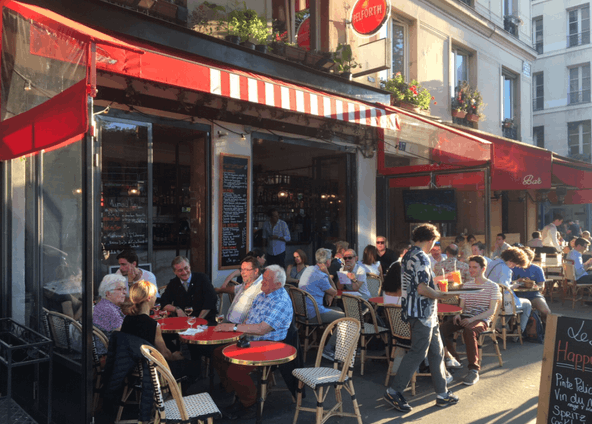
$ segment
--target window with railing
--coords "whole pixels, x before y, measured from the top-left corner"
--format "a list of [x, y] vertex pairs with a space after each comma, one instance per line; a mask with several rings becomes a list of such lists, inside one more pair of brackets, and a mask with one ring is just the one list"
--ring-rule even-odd
[[543, 72], [539, 72], [534, 74], [533, 75], [533, 111], [544, 110], [544, 76]]
[[518, 136], [517, 138], [518, 133], [517, 128], [511, 127], [503, 127], [503, 137], [515, 140], [518, 140]]
[[533, 46], [536, 50], [538, 54], [543, 54], [543, 17], [538, 17], [533, 20], [532, 26], [533, 32], [533, 38], [534, 44]]
[[580, 66], [569, 68], [569, 89], [567, 101], [568, 105], [573, 105], [585, 103], [590, 103], [591, 99], [590, 70], [590, 64], [586, 64]]
[[568, 35], [567, 46], [568, 48], [587, 44], [590, 44], [590, 17], [589, 4], [581, 7], [574, 9], [568, 11]]
[[568, 122], [568, 156], [581, 160], [587, 158], [590, 162], [591, 148], [591, 120], [584, 120], [586, 121]]
[[534, 144], [538, 147], [544, 148], [545, 147], [544, 134], [544, 126], [533, 127], [533, 138]]

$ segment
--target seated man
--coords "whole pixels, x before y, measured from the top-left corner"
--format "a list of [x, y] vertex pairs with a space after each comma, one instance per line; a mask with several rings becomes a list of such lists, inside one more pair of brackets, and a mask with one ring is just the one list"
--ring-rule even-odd
[[475, 255], [481, 256], [485, 259], [487, 267], [488, 269], [492, 260], [489, 258], [485, 256], [485, 244], [480, 242], [477, 242], [472, 245], [472, 254]]
[[575, 242], [575, 248], [570, 251], [566, 258], [566, 259], [574, 261], [574, 268], [575, 276], [577, 284], [592, 284], [592, 275], [588, 274], [587, 269], [592, 263], [592, 258], [585, 262], [583, 262], [582, 257], [582, 253], [585, 252], [590, 244], [590, 242], [582, 237], [578, 237]]
[[226, 321], [235, 324], [240, 324], [244, 322], [254, 300], [261, 292], [261, 287], [262, 279], [260, 262], [254, 257], [248, 256], [241, 261], [241, 265], [240, 271], [243, 282], [243, 284], [237, 286], [223, 285], [215, 291], [219, 293], [234, 293], [235, 297], [226, 314]]
[[471, 279], [467, 263], [462, 262], [457, 259], [459, 252], [459, 247], [455, 244], [451, 244], [446, 247], [445, 251], [448, 257], [444, 260], [436, 264], [433, 269], [436, 277], [439, 277], [443, 275], [456, 270], [460, 272], [463, 283]]
[[459, 361], [460, 359], [453, 342], [454, 333], [459, 330], [463, 330], [463, 338], [466, 348], [469, 372], [462, 383], [472, 385], [478, 382], [480, 369], [478, 353], [478, 339], [480, 334], [487, 329], [502, 297], [498, 285], [484, 277], [486, 262], [482, 256], [469, 256], [469, 269], [471, 276], [474, 280], [465, 283], [464, 288], [483, 288], [483, 291], [472, 294], [460, 294], [460, 306], [463, 311], [462, 315], [455, 315], [452, 320], [445, 320], [441, 327], [441, 333], [449, 353]]
[[527, 246], [534, 248], [539, 247], [543, 247], [542, 237], [540, 231], [536, 231], [532, 233], [532, 239], [527, 242]]
[[357, 255], [353, 249], [349, 249], [345, 251], [343, 258], [345, 262], [339, 272], [339, 281], [336, 281], [336, 286], [338, 290], [344, 290], [357, 291], [364, 299], [368, 300], [371, 296], [371, 295], [366, 282], [366, 274], [364, 269], [357, 264]]
[[502, 233], [498, 233], [500, 234], [497, 234], [495, 243], [493, 247], [493, 251], [491, 255], [491, 259], [496, 259], [500, 257], [501, 253], [511, 246], [505, 241], [506, 239], [506, 235]]
[[[252, 341], [263, 340], [281, 341], [285, 339], [293, 317], [293, 310], [290, 297], [284, 288], [286, 277], [284, 270], [279, 265], [271, 265], [266, 268], [261, 285], [261, 293], [256, 297], [248, 314], [244, 324], [235, 324], [227, 323], [218, 325], [215, 331], [237, 331], [249, 334]], [[229, 419], [239, 418], [250, 419], [255, 418], [256, 388], [249, 374], [255, 368], [252, 366], [232, 364], [226, 361], [222, 352], [224, 345], [215, 349], [213, 356], [213, 364], [219, 375], [222, 385], [228, 392], [235, 391], [238, 398], [237, 402], [225, 410], [225, 416]]]
[[431, 250], [429, 256], [431, 268], [433, 269], [435, 265], [443, 261], [443, 260], [447, 259], [447, 255], [442, 253], [441, 249], [441, 245], [438, 241]]

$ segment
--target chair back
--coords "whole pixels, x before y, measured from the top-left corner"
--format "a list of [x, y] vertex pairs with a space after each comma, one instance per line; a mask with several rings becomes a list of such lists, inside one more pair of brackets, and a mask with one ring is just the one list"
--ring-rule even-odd
[[564, 275], [565, 279], [569, 282], [576, 282], [574, 261], [566, 259], [563, 264]]
[[514, 296], [514, 292], [510, 289], [502, 285], [499, 285], [501, 291], [502, 297], [502, 304], [500, 308], [501, 309], [500, 314], [507, 315], [517, 315], [517, 310]]
[[393, 305], [385, 305], [384, 307], [385, 313], [387, 317], [389, 328], [392, 336], [400, 339], [411, 340], [411, 331], [409, 323], [404, 322], [401, 316], [401, 308]]
[[188, 422], [189, 416], [180, 390], [171, 372], [167, 362], [160, 352], [155, 348], [148, 345], [142, 345], [140, 349], [142, 354], [146, 359], [149, 367], [155, 395], [156, 406], [159, 412], [162, 421], [166, 421], [164, 405], [164, 400], [161, 387], [161, 381], [167, 386], [176, 403], [182, 422]]
[[371, 297], [376, 297], [380, 295], [381, 289], [381, 277], [375, 274], [369, 273], [367, 274], [366, 275], [366, 281], [368, 289], [370, 293]]
[[54, 311], [50, 311], [44, 308], [44, 313], [46, 316], [50, 335], [55, 344], [56, 348], [71, 352], [73, 347], [70, 331], [71, 324], [75, 330], [81, 331], [81, 327], [79, 323], [69, 316]]
[[339, 382], [343, 382], [348, 372], [353, 370], [355, 358], [355, 353], [360, 335], [361, 329], [361, 324], [357, 319], [345, 317], [334, 321], [328, 325], [322, 336], [317, 355], [315, 367], [320, 367], [322, 357], [322, 353], [326, 343], [332, 332], [336, 331], [335, 359], [334, 364], [335, 369], [340, 365], [343, 367]]
[[[315, 323], [321, 325], [322, 321], [318, 307], [318, 305], [314, 297], [304, 290], [291, 286], [285, 286], [289, 294], [292, 301], [294, 313], [297, 322], [306, 323]], [[307, 298], [310, 300], [315, 310], [316, 314], [314, 318], [309, 318], [306, 302]]]

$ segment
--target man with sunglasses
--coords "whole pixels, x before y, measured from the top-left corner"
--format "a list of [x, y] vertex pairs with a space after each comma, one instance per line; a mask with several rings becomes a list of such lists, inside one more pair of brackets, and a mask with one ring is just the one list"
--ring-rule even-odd
[[383, 236], [377, 236], [376, 241], [376, 247], [378, 251], [378, 261], [380, 262], [383, 273], [386, 273], [386, 270], [388, 270], [392, 263], [397, 260], [397, 256], [393, 250], [387, 248], [387, 239]]
[[338, 290], [358, 291], [362, 297], [367, 300], [371, 297], [366, 281], [366, 274], [364, 269], [357, 264], [357, 255], [353, 249], [347, 249], [343, 256], [344, 264], [338, 273], [339, 279], [336, 284]]

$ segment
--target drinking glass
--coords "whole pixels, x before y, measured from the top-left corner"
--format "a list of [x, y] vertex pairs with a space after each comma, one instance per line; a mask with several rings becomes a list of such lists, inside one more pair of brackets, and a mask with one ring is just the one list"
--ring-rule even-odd
[[160, 310], [159, 313], [161, 318], [166, 318], [168, 315], [167, 311], [163, 310]]
[[189, 323], [189, 325], [191, 329], [196, 322], [197, 322], [197, 318], [195, 317], [189, 317], [187, 320], [188, 325]]
[[160, 312], [161, 306], [158, 302], [156, 305], [155, 303], [153, 310], [154, 308], [155, 313], [158, 315], [159, 310]]
[[190, 316], [191, 315], [193, 311], [193, 307], [186, 307], [185, 306], [184, 311], [187, 316]]
[[216, 316], [216, 322], [219, 324], [223, 322], [224, 320], [224, 315], [222, 314], [220, 314]]

